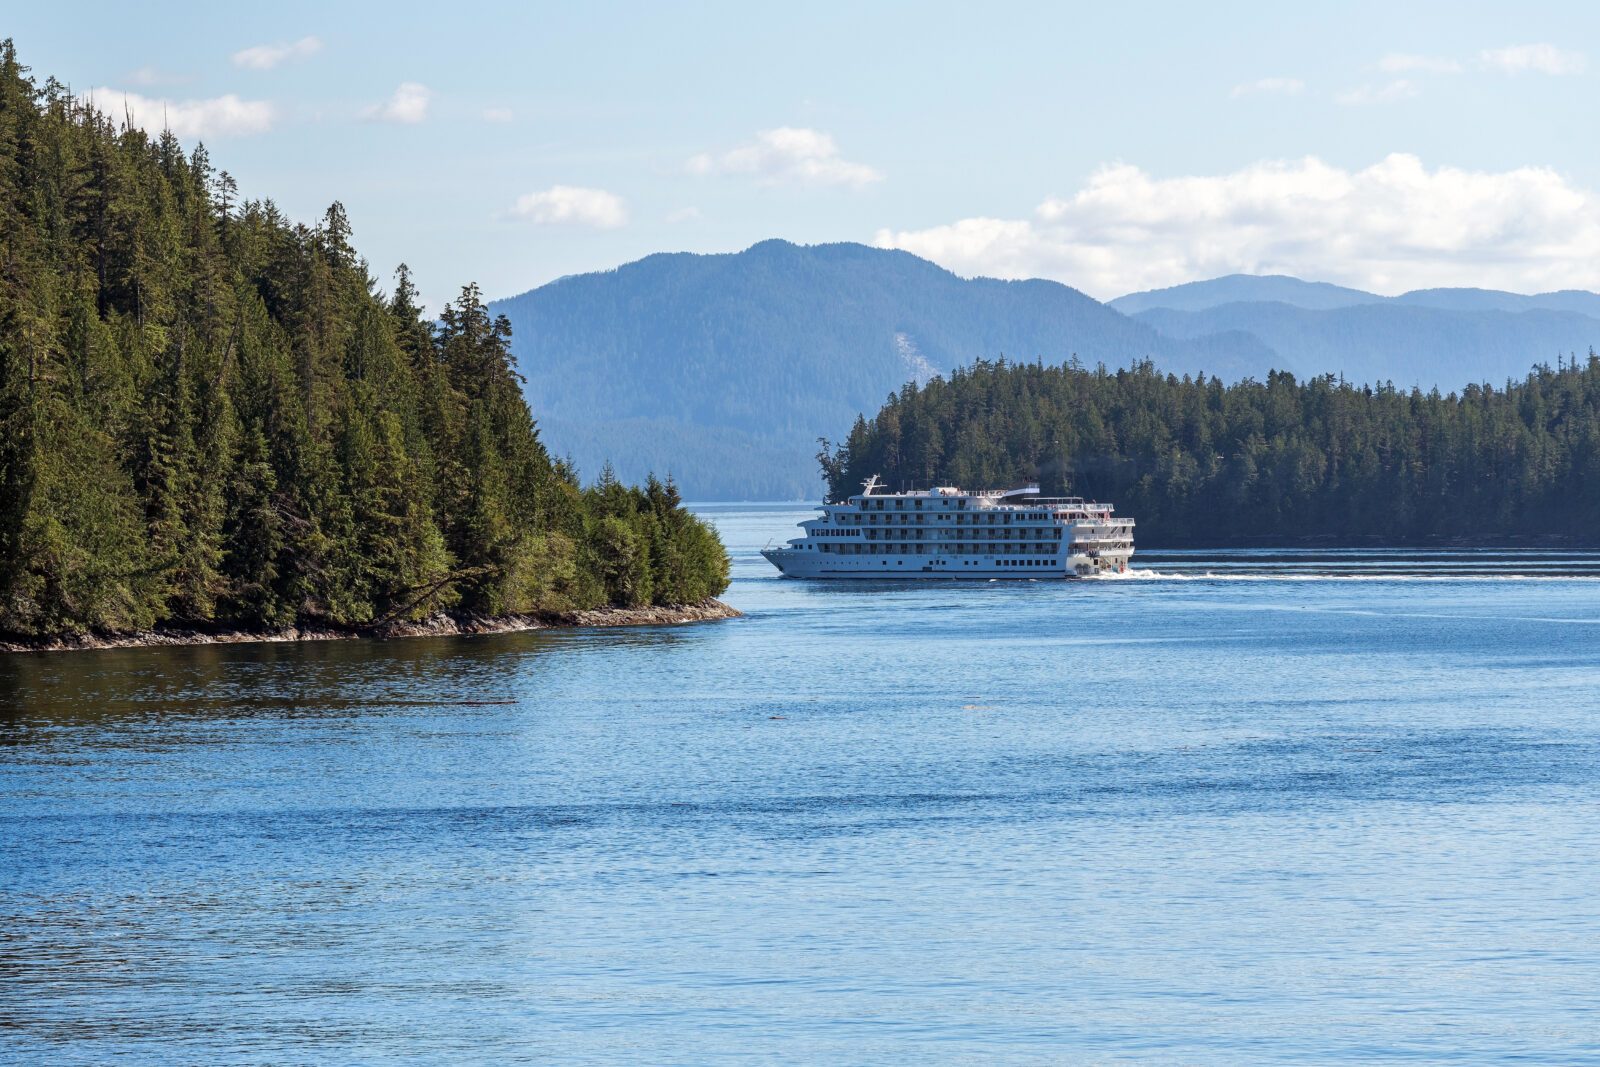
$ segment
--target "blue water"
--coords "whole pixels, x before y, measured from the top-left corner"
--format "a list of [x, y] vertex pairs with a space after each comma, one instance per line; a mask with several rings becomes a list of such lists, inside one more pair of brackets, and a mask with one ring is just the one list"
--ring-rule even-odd
[[1100, 581], [858, 586], [781, 582], [755, 552], [808, 512], [787, 506], [707, 507], [737, 556], [730, 600], [747, 618], [689, 627], [360, 643], [137, 650], [0, 657], [0, 1060], [29, 1063], [440, 1062], [681, 1063], [1600, 1062], [1600, 556], [1571, 553], [1140, 552], [1133, 577]]

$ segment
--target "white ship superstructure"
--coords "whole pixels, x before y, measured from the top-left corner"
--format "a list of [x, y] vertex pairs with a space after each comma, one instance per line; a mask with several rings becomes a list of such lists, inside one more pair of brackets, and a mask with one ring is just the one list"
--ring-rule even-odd
[[1044, 497], [1036, 484], [1005, 491], [965, 492], [949, 486], [909, 492], [883, 492], [874, 477], [866, 482], [861, 494], [820, 506], [820, 517], [800, 522], [803, 536], [762, 552], [787, 578], [1070, 578], [1125, 571], [1133, 551], [1133, 519], [1113, 516], [1113, 506], [1071, 497]]

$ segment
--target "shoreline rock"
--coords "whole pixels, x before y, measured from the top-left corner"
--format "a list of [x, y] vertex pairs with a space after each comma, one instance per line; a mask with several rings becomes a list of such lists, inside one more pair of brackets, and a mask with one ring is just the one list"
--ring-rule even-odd
[[436, 636], [466, 636], [556, 629], [675, 625], [738, 618], [743, 613], [714, 598], [694, 604], [635, 608], [609, 607], [562, 613], [487, 616], [440, 614], [421, 620], [393, 623], [371, 628], [345, 628], [318, 626], [289, 627], [275, 632], [179, 626], [131, 633], [88, 633], [35, 638], [0, 635], [0, 653], [75, 651], [144, 647], [349, 640], [382, 640]]

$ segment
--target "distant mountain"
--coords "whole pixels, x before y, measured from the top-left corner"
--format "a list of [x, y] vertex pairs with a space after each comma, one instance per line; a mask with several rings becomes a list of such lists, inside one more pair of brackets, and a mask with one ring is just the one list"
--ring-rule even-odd
[[1301, 308], [1321, 310], [1381, 302], [1386, 298], [1374, 294], [1321, 282], [1308, 282], [1291, 276], [1234, 274], [1213, 279], [1182, 284], [1178, 286], [1129, 294], [1109, 301], [1108, 305], [1130, 316], [1156, 307], [1185, 311], [1198, 311], [1233, 303], [1279, 303]]
[[1390, 299], [1390, 303], [1452, 310], [1475, 311], [1507, 311], [1514, 312], [1541, 310], [1573, 312], [1600, 319], [1600, 294], [1579, 290], [1567, 290], [1530, 295], [1471, 288], [1445, 288], [1412, 291]]
[[1206, 337], [1225, 330], [1248, 334], [1276, 353], [1275, 366], [1303, 378], [1333, 371], [1358, 384], [1391, 380], [1399, 387], [1455, 389], [1470, 382], [1502, 383], [1508, 378], [1521, 379], [1534, 364], [1555, 364], [1561, 355], [1585, 353], [1591, 345], [1600, 346], [1600, 320], [1569, 311], [1452, 310], [1387, 302], [1317, 311], [1281, 303], [1233, 303], [1198, 311], [1152, 308], [1134, 317], [1173, 338]]
[[1108, 305], [1131, 316], [1157, 308], [1181, 311], [1203, 311], [1234, 303], [1278, 303], [1309, 310], [1326, 310], [1376, 304], [1400, 305], [1459, 311], [1520, 311], [1542, 310], [1575, 312], [1600, 319], [1600, 294], [1577, 289], [1529, 295], [1475, 288], [1440, 288], [1417, 290], [1390, 297], [1321, 282], [1308, 282], [1288, 275], [1233, 275], [1129, 294], [1109, 301]]
[[1469, 382], [1521, 378], [1530, 366], [1600, 345], [1600, 294], [1572, 291], [1527, 296], [1476, 289], [1434, 289], [1390, 297], [1284, 276], [1236, 275], [1118, 298], [1109, 306], [1055, 282], [964, 279], [908, 253], [850, 244], [799, 246], [774, 239], [730, 255], [660, 254], [609, 271], [569, 277], [490, 306], [513, 322], [513, 349], [548, 447], [573, 458], [584, 478], [594, 478], [608, 461], [625, 481], [670, 472], [689, 499], [815, 498], [822, 486], [814, 456], [817, 436], [842, 437], [858, 413], [877, 411], [889, 392], [983, 358], [1126, 367], [1146, 357], [1171, 374], [1205, 373], [1231, 381], [1279, 368], [1303, 377], [1340, 372], [1350, 381], [1455, 389]]
[[858, 413], [876, 411], [890, 391], [983, 357], [1061, 363], [1075, 356], [1088, 365], [1122, 366], [1149, 356], [1165, 369], [1235, 377], [1266, 372], [1275, 355], [1249, 335], [1167, 337], [1067, 286], [1052, 282], [964, 279], [909, 253], [845, 244], [802, 247], [774, 239], [733, 255], [660, 254], [605, 272], [568, 277], [490, 306], [513, 323], [513, 348], [549, 447], [558, 455], [569, 451], [586, 478], [608, 461], [626, 481], [651, 471], [674, 474], [688, 499], [815, 498], [822, 486], [814, 455], [818, 435], [841, 436]]

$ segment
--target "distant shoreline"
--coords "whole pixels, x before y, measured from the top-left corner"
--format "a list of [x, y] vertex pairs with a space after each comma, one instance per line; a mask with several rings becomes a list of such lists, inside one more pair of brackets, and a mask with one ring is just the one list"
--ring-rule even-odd
[[394, 623], [372, 628], [350, 628], [310, 625], [271, 631], [185, 626], [159, 627], [152, 630], [127, 633], [86, 633], [42, 637], [0, 636], [0, 653], [86, 651], [124, 648], [350, 640], [385, 640], [414, 637], [477, 635], [559, 629], [673, 625], [738, 618], [742, 613], [716, 598], [693, 604], [634, 608], [608, 607], [576, 612], [482, 616], [439, 614], [420, 621]]
[[1458, 535], [1411, 539], [1396, 539], [1379, 535], [1349, 536], [1307, 534], [1296, 536], [1235, 537], [1226, 540], [1208, 539], [1156, 540], [1136, 541], [1136, 550], [1261, 550], [1265, 549], [1394, 550], [1440, 551], [1447, 550], [1560, 550], [1587, 551], [1600, 549], [1600, 539], [1559, 534], [1527, 534], [1516, 537], [1500, 536], [1481, 539]]

